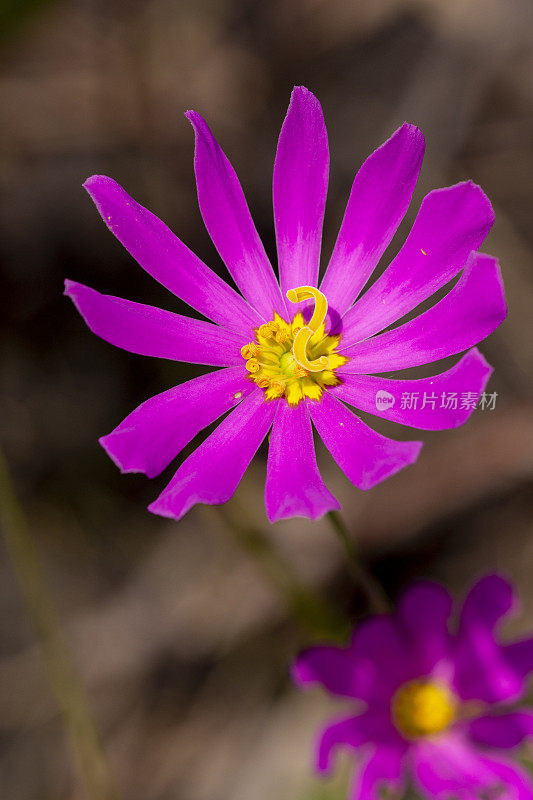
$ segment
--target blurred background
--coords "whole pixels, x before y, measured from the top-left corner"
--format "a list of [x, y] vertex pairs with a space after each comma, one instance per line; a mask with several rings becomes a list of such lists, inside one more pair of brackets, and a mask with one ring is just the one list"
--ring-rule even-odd
[[[191, 107], [205, 115], [239, 175], [269, 254], [274, 258], [270, 186], [276, 143], [293, 84], [306, 84], [322, 102], [330, 135], [331, 169], [323, 257], [330, 252], [356, 168], [404, 120], [419, 124], [427, 139], [427, 155], [411, 209], [390, 251], [397, 249], [425, 192], [469, 177], [482, 185], [494, 203], [497, 221], [485, 247], [501, 261], [511, 314], [481, 349], [496, 369], [488, 387], [498, 395], [495, 411], [477, 411], [462, 430], [421, 435], [426, 445], [417, 464], [367, 494], [353, 489], [327, 455], [318, 451], [327, 484], [342, 501], [346, 517], [368, 563], [393, 599], [413, 577], [436, 577], [460, 596], [474, 576], [497, 569], [513, 577], [522, 593], [523, 616], [508, 629], [517, 632], [533, 627], [533, 329], [533, 5], [530, 0], [268, 0], [3, 0], [0, 9], [0, 195], [1, 333], [0, 408], [2, 443], [120, 790], [127, 800], [313, 800], [344, 797], [348, 762], [331, 782], [319, 782], [311, 774], [311, 748], [316, 725], [336, 706], [318, 691], [303, 696], [291, 686], [286, 666], [310, 633], [293, 619], [270, 571], [235, 534], [217, 511], [196, 508], [179, 524], [150, 515], [145, 508], [172, 476], [173, 466], [157, 480], [120, 474], [96, 442], [143, 400], [203, 370], [121, 352], [91, 335], [61, 289], [66, 276], [108, 293], [182, 312], [181, 303], [148, 277], [108, 232], [80, 184], [92, 173], [107, 173], [165, 221], [208, 265], [225, 274], [197, 209], [192, 163], [193, 133], [181, 112]], [[0, 796], [17, 800], [53, 800], [85, 797], [35, 638], [6, 551], [0, 548]], [[338, 611], [355, 618], [364, 606], [346, 571], [344, 555], [326, 522], [289, 521], [268, 526], [262, 505], [266, 453], [261, 450], [228, 509], [235, 516], [248, 515], [308, 588], [328, 597]], [[397, 438], [409, 438], [411, 432], [373, 420], [374, 427]]]

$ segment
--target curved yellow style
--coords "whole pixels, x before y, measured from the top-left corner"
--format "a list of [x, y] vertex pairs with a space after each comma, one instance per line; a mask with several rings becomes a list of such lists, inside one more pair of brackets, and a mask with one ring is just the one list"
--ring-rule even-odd
[[311, 372], [320, 372], [329, 367], [329, 359], [325, 356], [321, 356], [314, 361], [310, 361], [307, 356], [307, 346], [314, 332], [310, 327], [303, 327], [297, 333], [293, 341], [292, 353], [296, 362], [304, 369]]
[[324, 322], [328, 308], [328, 301], [324, 294], [314, 287], [308, 286], [302, 286], [287, 290], [286, 295], [290, 302], [295, 303], [312, 298], [315, 302], [313, 314], [307, 326], [301, 328], [297, 333], [294, 339], [292, 351], [295, 361], [304, 369], [311, 372], [319, 372], [329, 368], [329, 359], [324, 356], [312, 361], [307, 358], [307, 347], [311, 338]]

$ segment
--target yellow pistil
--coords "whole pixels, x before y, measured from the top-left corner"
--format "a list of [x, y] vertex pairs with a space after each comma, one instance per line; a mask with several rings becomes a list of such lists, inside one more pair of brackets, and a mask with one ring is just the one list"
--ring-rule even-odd
[[321, 372], [329, 366], [329, 361], [326, 356], [322, 356], [314, 361], [310, 361], [307, 356], [307, 347], [313, 335], [313, 331], [308, 327], [304, 327], [295, 335], [293, 346], [293, 355], [298, 364], [304, 369], [311, 372]]
[[323, 322], [316, 331], [312, 331], [305, 347], [305, 358], [312, 364], [323, 357], [327, 362], [327, 368], [314, 371], [305, 368], [298, 360], [294, 351], [294, 345], [298, 332], [308, 329], [301, 313], [297, 313], [291, 322], [286, 321], [276, 313], [273, 320], [260, 326], [255, 332], [255, 340], [243, 346], [241, 353], [245, 361], [249, 379], [264, 391], [266, 399], [271, 400], [283, 398], [292, 406], [296, 406], [306, 397], [320, 401], [325, 387], [337, 385], [341, 382], [334, 371], [349, 360], [337, 353], [340, 336], [326, 336]]
[[399, 732], [407, 739], [415, 739], [423, 737], [437, 735], [446, 729], [457, 717], [457, 701], [449, 689], [445, 686], [433, 681], [416, 680], [405, 684], [398, 689], [393, 698], [391, 706], [392, 719]]
[[297, 303], [309, 299], [313, 299], [315, 303], [314, 311], [308, 326], [314, 333], [323, 323], [327, 314], [328, 302], [324, 294], [314, 287], [310, 286], [303, 286], [288, 290], [286, 295], [290, 302]]
[[287, 297], [291, 303], [296, 303], [308, 299], [313, 299], [315, 303], [313, 314], [307, 326], [297, 330], [294, 340], [292, 351], [295, 359], [300, 366], [308, 372], [321, 372], [329, 367], [329, 360], [325, 355], [313, 361], [309, 360], [307, 354], [307, 347], [313, 335], [324, 323], [328, 308], [328, 302], [326, 296], [315, 287], [307, 286], [302, 286], [287, 291]]

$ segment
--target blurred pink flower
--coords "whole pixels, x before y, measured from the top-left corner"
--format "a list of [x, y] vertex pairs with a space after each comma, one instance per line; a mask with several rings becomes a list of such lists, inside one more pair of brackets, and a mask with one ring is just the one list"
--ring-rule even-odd
[[[407, 210], [420, 169], [424, 148], [423, 134], [413, 125], [405, 124], [367, 159], [356, 175], [336, 244], [318, 291], [318, 275], [329, 166], [327, 135], [320, 103], [307, 89], [296, 87], [281, 131], [274, 168], [273, 197], [279, 272], [279, 284], [253, 222], [237, 176], [200, 114], [187, 112], [196, 134], [195, 169], [200, 209], [208, 231], [241, 294], [234, 290], [193, 254], [160, 220], [133, 200], [113, 179], [94, 175], [84, 184], [109, 228], [147, 272], [211, 322], [195, 319], [104, 294], [69, 280], [66, 291], [92, 331], [113, 344], [138, 354], [223, 368], [184, 383], [146, 401], [100, 442], [122, 471], [158, 475], [198, 433], [227, 412], [231, 412], [181, 466], [164, 491], [148, 508], [155, 513], [179, 519], [196, 503], [224, 503], [232, 496], [253, 456], [271, 428], [265, 498], [269, 520], [295, 516], [317, 517], [340, 506], [323, 482], [316, 463], [311, 421], [341, 469], [355, 486], [367, 490], [417, 459], [422, 442], [396, 442], [373, 431], [344, 404], [419, 429], [446, 429], [463, 424], [474, 406], [434, 402], [439, 396], [482, 393], [492, 369], [473, 346], [492, 332], [507, 314], [497, 260], [477, 252], [493, 223], [493, 209], [479, 186], [469, 182], [431, 192], [423, 202], [408, 238], [385, 272], [361, 294]], [[426, 364], [468, 350], [456, 366], [432, 378], [397, 380], [372, 375]], [[463, 271], [458, 281], [444, 298], [414, 319], [390, 328]], [[406, 392], [434, 399], [425, 405], [391, 402]], [[309, 320], [309, 299], [315, 303], [315, 312]]]
[[495, 632], [498, 623], [513, 607], [513, 589], [503, 578], [493, 575], [482, 579], [471, 588], [460, 613], [458, 627], [453, 633], [449, 625], [453, 604], [448, 592], [437, 584], [415, 583], [401, 598], [395, 615], [372, 616], [356, 627], [349, 647], [317, 646], [302, 653], [293, 666], [293, 677], [302, 688], [319, 682], [331, 693], [355, 701], [352, 713], [327, 725], [320, 734], [316, 756], [317, 771], [327, 774], [331, 769], [334, 750], [346, 747], [356, 755], [357, 763], [350, 800], [378, 800], [382, 788], [389, 788], [400, 794], [410, 782], [426, 798], [441, 800], [454, 797], [463, 800], [494, 796], [503, 800], [532, 800], [533, 780], [503, 751], [512, 752], [527, 737], [533, 735], [533, 709], [516, 708], [525, 695], [525, 680], [533, 668], [533, 638], [501, 645]]

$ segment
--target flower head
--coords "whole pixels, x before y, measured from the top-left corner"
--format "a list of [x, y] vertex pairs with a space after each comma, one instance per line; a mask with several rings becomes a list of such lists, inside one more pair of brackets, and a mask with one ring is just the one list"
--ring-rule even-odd
[[[273, 196], [279, 283], [259, 237], [235, 172], [199, 113], [186, 112], [196, 134], [195, 169], [200, 209], [208, 231], [240, 292], [235, 291], [191, 252], [159, 219], [141, 206], [110, 178], [95, 175], [84, 184], [109, 228], [148, 273], [207, 319], [200, 320], [106, 295], [69, 280], [65, 289], [92, 330], [110, 343], [139, 354], [223, 368], [166, 391], [146, 401], [100, 442], [122, 471], [158, 475], [205, 427], [228, 414], [210, 436], [186, 459], [150, 511], [179, 519], [196, 503], [223, 503], [231, 497], [261, 442], [272, 427], [267, 468], [266, 507], [270, 521], [297, 515], [315, 518], [340, 505], [323, 483], [316, 464], [311, 421], [339, 466], [355, 486], [366, 490], [417, 460], [422, 442], [396, 442], [373, 431], [347, 405], [419, 429], [445, 429], [464, 423], [474, 407], [457, 401], [463, 392], [481, 394], [492, 369], [473, 346], [493, 331], [506, 316], [503, 291], [496, 259], [477, 253], [494, 220], [491, 205], [479, 187], [469, 182], [432, 192], [425, 198], [407, 240], [386, 271], [361, 294], [407, 210], [420, 169], [424, 147], [423, 134], [413, 125], [405, 124], [366, 161], [356, 175], [336, 243], [320, 287], [318, 283], [322, 230], [329, 170], [327, 135], [320, 103], [306, 88], [296, 87], [281, 131], [274, 169]], [[433, 377], [414, 380], [394, 379], [373, 375], [429, 363], [467, 350], [455, 367]], [[402, 318], [459, 275], [459, 279], [445, 297], [417, 317], [401, 324]], [[420, 397], [420, 403], [405, 405], [399, 401], [405, 391]], [[383, 407], [376, 402], [381, 392], [398, 400]], [[455, 402], [441, 402], [446, 395], [455, 396]]]
[[505, 800], [532, 800], [533, 782], [507, 755], [527, 737], [533, 735], [533, 709], [517, 708], [525, 693], [525, 679], [533, 669], [533, 639], [502, 645], [494, 629], [513, 606], [512, 586], [499, 576], [490, 575], [473, 585], [464, 603], [454, 632], [451, 627], [452, 599], [441, 586], [427, 582], [415, 584], [402, 596], [395, 614], [370, 617], [356, 627], [349, 647], [325, 646], [313, 647], [301, 654], [293, 666], [293, 677], [302, 688], [319, 682], [331, 693], [352, 702], [352, 712], [326, 726], [320, 733], [315, 764], [320, 773], [329, 773], [335, 749], [344, 747], [358, 754], [351, 800], [378, 800], [382, 789], [402, 790], [409, 782], [428, 800], [495, 797]]

